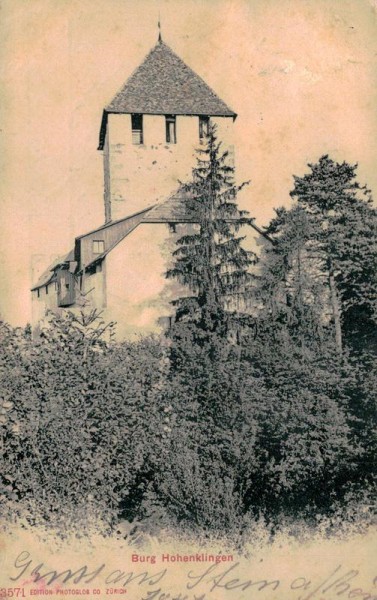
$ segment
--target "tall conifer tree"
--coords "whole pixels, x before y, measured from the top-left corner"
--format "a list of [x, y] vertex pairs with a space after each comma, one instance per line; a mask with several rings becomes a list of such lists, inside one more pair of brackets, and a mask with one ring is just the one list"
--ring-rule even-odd
[[367, 322], [367, 328], [375, 328], [377, 309], [376, 305], [377, 291], [377, 214], [372, 205], [371, 191], [365, 186], [361, 186], [356, 179], [357, 165], [336, 162], [325, 155], [319, 159], [318, 163], [309, 165], [311, 172], [302, 177], [295, 177], [295, 186], [291, 194], [308, 215], [311, 229], [311, 245], [312, 255], [316, 257], [328, 288], [335, 333], [336, 344], [339, 354], [343, 352], [344, 334], [349, 333], [350, 320], [356, 320]]
[[228, 152], [221, 149], [221, 142], [217, 141], [215, 125], [210, 125], [204, 148], [198, 149], [197, 165], [193, 170], [192, 181], [183, 185], [182, 189], [186, 196], [187, 208], [196, 216], [199, 226], [198, 230], [183, 236], [177, 242], [177, 248], [174, 252], [175, 265], [167, 272], [167, 277], [176, 279], [191, 291], [191, 295], [177, 300], [177, 321], [184, 319], [195, 323], [204, 330], [217, 331], [227, 323], [229, 317], [243, 311], [247, 304], [247, 299], [252, 279], [249, 268], [256, 260], [254, 253], [244, 249], [241, 244], [243, 238], [238, 233], [242, 225], [248, 224], [252, 221], [247, 212], [239, 210], [236, 199], [238, 192], [247, 184], [236, 185], [234, 178], [234, 167], [229, 164]]
[[295, 185], [291, 195], [298, 203], [289, 210], [281, 208], [267, 230], [276, 243], [268, 248], [263, 259], [262, 286], [267, 304], [278, 300], [280, 313], [286, 301], [288, 318], [297, 320], [297, 326], [311, 335], [308, 319], [315, 317], [314, 327], [326, 322], [326, 315], [331, 317], [335, 342], [338, 354], [342, 356], [345, 338], [354, 346], [359, 338], [361, 347], [372, 340], [376, 333], [377, 263], [377, 213], [373, 207], [370, 191], [356, 181], [356, 165], [337, 163], [325, 155], [315, 164], [309, 164], [310, 172], [302, 177], [294, 177]]

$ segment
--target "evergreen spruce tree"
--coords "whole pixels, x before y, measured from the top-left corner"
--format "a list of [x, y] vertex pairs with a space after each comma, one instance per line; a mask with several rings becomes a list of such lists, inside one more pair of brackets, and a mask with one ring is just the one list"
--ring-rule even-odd
[[176, 279], [191, 291], [191, 295], [176, 301], [176, 320], [194, 323], [203, 331], [225, 331], [231, 319], [240, 315], [245, 309], [252, 279], [249, 268], [256, 260], [254, 253], [244, 249], [241, 244], [243, 237], [237, 235], [242, 225], [248, 224], [252, 221], [247, 212], [239, 210], [236, 200], [237, 193], [247, 184], [236, 185], [234, 179], [234, 167], [229, 164], [227, 151], [222, 151], [216, 136], [216, 127], [211, 124], [204, 148], [198, 150], [197, 164], [193, 171], [192, 181], [182, 186], [187, 198], [187, 208], [196, 216], [199, 230], [183, 236], [177, 241], [177, 248], [174, 253], [175, 265], [167, 272], [167, 277]]
[[[242, 349], [237, 334], [247, 316], [247, 303], [253, 279], [249, 268], [256, 260], [255, 255], [242, 247], [241, 227], [251, 222], [247, 212], [239, 210], [236, 200], [237, 194], [245, 184], [237, 185], [234, 180], [234, 167], [229, 164], [228, 152], [222, 150], [214, 125], [210, 126], [207, 138], [198, 152], [197, 163], [190, 182], [182, 186], [187, 210], [194, 216], [196, 224], [177, 240], [172, 267], [166, 275], [186, 287], [188, 294], [176, 301], [176, 319], [169, 333], [169, 373], [165, 392], [168, 404], [172, 409], [172, 427], [165, 444], [165, 451], [170, 453], [162, 473], [159, 489], [173, 513], [178, 510], [181, 519], [191, 520], [207, 528], [229, 530], [230, 526], [241, 529], [244, 509], [244, 487], [241, 473], [253, 459], [253, 447], [250, 441], [254, 427], [253, 414], [243, 396], [243, 388], [248, 386], [243, 376], [246, 367], [242, 362]], [[241, 456], [246, 466], [240, 467]]]

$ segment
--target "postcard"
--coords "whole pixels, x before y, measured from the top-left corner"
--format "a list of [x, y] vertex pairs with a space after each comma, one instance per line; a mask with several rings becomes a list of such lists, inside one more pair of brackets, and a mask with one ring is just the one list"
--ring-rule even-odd
[[377, 1], [370, 0], [1, 0], [1, 229], [0, 388], [1, 465], [0, 598], [79, 596], [139, 600], [322, 600], [377, 598], [376, 545], [374, 503], [376, 351], [377, 129]]

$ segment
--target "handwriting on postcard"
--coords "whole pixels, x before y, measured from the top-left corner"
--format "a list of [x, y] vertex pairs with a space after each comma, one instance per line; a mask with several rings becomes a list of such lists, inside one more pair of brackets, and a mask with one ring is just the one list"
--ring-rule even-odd
[[[362, 574], [359, 570], [349, 570], [339, 565], [329, 570], [321, 580], [311, 580], [308, 573], [297, 573], [296, 577], [283, 580], [266, 574], [262, 577], [244, 577], [239, 562], [235, 562], [232, 555], [211, 555], [200, 553], [188, 555], [179, 555], [163, 554], [159, 556], [144, 556], [133, 553], [131, 560], [137, 568], [138, 563], [144, 562], [142, 570], [113, 570], [110, 565], [103, 563], [93, 567], [86, 565], [61, 570], [48, 568], [42, 563], [36, 562], [28, 551], [22, 551], [14, 560], [8, 573], [9, 587], [0, 588], [0, 597], [52, 596], [90, 596], [101, 598], [108, 595], [128, 597], [134, 600], [197, 600], [216, 599], [218, 594], [228, 592], [229, 598], [249, 598], [248, 589], [254, 598], [277, 598], [288, 593], [291, 600], [332, 600], [332, 598], [358, 598], [364, 600], [377, 600], [377, 576], [369, 582], [369, 587], [364, 589], [359, 585]], [[171, 584], [174, 578], [174, 567], [178, 564], [185, 569], [179, 572], [180, 591], [172, 590]], [[157, 562], [161, 562], [162, 568], [152, 566]]]

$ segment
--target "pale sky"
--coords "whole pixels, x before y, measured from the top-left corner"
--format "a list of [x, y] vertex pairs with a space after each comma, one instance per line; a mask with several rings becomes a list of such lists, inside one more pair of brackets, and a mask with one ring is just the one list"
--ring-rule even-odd
[[96, 150], [102, 110], [157, 41], [157, 20], [160, 11], [164, 41], [217, 92], [238, 115], [235, 125], [238, 179], [252, 181], [240, 200], [260, 225], [267, 224], [277, 206], [290, 203], [289, 192], [293, 186], [292, 174], [304, 175], [307, 162], [315, 162], [325, 152], [338, 161], [359, 162], [359, 182], [368, 184], [377, 197], [377, 0], [0, 0], [1, 72], [0, 134], [1, 196], [0, 279], [1, 297], [0, 315], [14, 325], [24, 325], [30, 318], [30, 289], [38, 269], [47, 267], [55, 256], [68, 252], [73, 246], [74, 237], [101, 224], [103, 220], [103, 185], [102, 154]]

